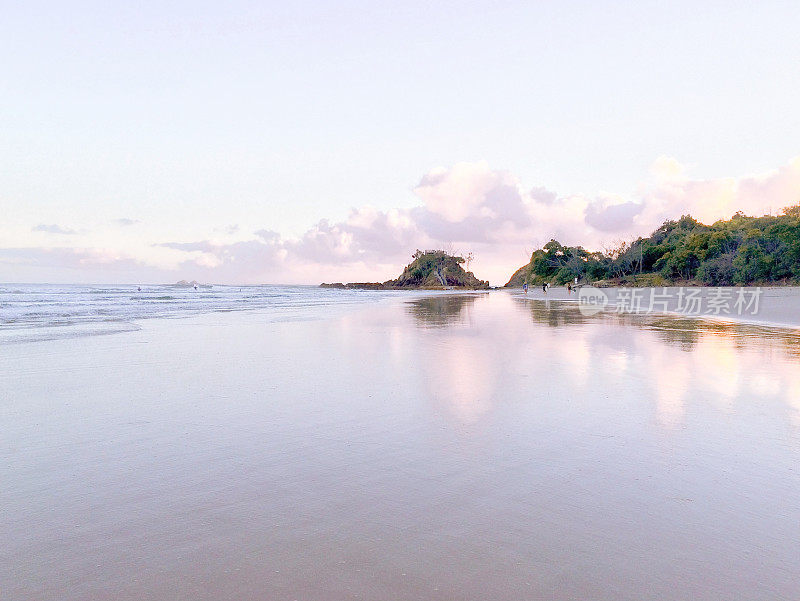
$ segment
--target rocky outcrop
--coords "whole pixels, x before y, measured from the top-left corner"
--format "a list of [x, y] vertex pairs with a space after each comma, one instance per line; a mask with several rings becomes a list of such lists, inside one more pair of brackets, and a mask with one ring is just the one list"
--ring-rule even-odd
[[463, 257], [450, 255], [440, 250], [433, 250], [423, 251], [417, 250], [412, 257], [412, 262], [408, 264], [398, 278], [381, 283], [323, 283], [320, 287], [344, 289], [377, 289], [382, 290], [405, 289], [469, 289], [473, 290], [489, 288], [489, 282], [478, 279], [472, 272], [465, 271], [462, 266], [465, 261]]
[[466, 261], [462, 257], [449, 255], [442, 250], [424, 251], [418, 251], [412, 256], [413, 261], [407, 266], [398, 278], [385, 283], [391, 287], [398, 288], [416, 288], [431, 289], [454, 288], [477, 289], [489, 289], [488, 281], [479, 280], [472, 272], [465, 271], [461, 265]]
[[176, 287], [187, 288], [212, 288], [212, 285], [208, 284], [204, 284], [200, 283], [195, 280], [189, 281], [183, 280], [179, 281], [172, 285]]

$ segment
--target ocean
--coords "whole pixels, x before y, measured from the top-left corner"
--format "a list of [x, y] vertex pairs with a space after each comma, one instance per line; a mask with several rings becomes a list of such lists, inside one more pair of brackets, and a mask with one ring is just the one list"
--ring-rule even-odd
[[218, 285], [198, 287], [171, 285], [100, 285], [0, 284], [0, 344], [114, 333], [139, 329], [140, 320], [158, 318], [177, 318], [206, 313], [252, 310], [260, 310], [268, 321], [280, 321], [326, 317], [359, 305], [379, 302], [402, 295], [417, 295], [425, 293], [400, 291], [369, 291], [326, 289], [313, 286], [232, 286]]

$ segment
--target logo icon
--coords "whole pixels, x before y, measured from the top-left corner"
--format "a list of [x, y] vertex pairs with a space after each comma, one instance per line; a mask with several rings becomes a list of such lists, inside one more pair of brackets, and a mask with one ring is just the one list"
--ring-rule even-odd
[[608, 304], [609, 300], [607, 294], [600, 289], [590, 286], [582, 286], [579, 291], [578, 296], [579, 309], [582, 314], [586, 316], [595, 315], [604, 309]]

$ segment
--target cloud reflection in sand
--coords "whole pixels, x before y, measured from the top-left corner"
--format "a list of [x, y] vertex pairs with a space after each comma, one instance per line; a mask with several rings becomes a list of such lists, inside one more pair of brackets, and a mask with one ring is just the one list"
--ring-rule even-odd
[[436, 339], [431, 347], [425, 346], [426, 355], [418, 358], [418, 373], [422, 376], [430, 398], [446, 407], [460, 423], [475, 424], [489, 408], [496, 370], [494, 363], [486, 358], [486, 350], [481, 340], [473, 336], [460, 336], [451, 329], [469, 325], [471, 312], [476, 302], [483, 295], [455, 294], [422, 298], [406, 304], [407, 311], [419, 328], [426, 330], [450, 329], [447, 333], [447, 342]]
[[[629, 395], [641, 385], [641, 402], [652, 403], [655, 421], [669, 430], [684, 423], [689, 407], [711, 407], [726, 413], [735, 411], [737, 404], [758, 402], [765, 398], [781, 399], [792, 416], [791, 421], [800, 423], [799, 379], [795, 375], [800, 357], [800, 333], [790, 329], [660, 315], [635, 315], [606, 312], [591, 316], [583, 315], [573, 303], [525, 298], [503, 293], [487, 295], [440, 295], [407, 302], [405, 311], [417, 328], [428, 332], [435, 340], [414, 350], [417, 375], [421, 378], [431, 398], [447, 407], [460, 423], [474, 423], [492, 410], [493, 403], [502, 402], [502, 381], [509, 379], [509, 370], [530, 376], [528, 385], [539, 391], [545, 387], [563, 391], [565, 397], [583, 398], [597, 394]], [[403, 339], [401, 327], [394, 334]]]
[[658, 421], [665, 426], [676, 426], [684, 416], [687, 402], [707, 402], [724, 411], [732, 411], [736, 402], [754, 401], [766, 397], [780, 397], [795, 415], [794, 421], [800, 416], [800, 381], [796, 375], [800, 360], [800, 332], [794, 329], [658, 315], [635, 315], [606, 312], [590, 316], [583, 315], [574, 304], [517, 298], [517, 302], [535, 324], [568, 330], [568, 339], [583, 338], [597, 363], [605, 365], [618, 374], [630, 367], [629, 357], [633, 353], [643, 361], [638, 377], [648, 379], [652, 396], [655, 400]]

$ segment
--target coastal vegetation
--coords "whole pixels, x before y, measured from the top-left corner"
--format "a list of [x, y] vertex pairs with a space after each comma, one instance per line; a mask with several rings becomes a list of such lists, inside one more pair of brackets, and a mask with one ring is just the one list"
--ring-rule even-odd
[[564, 246], [552, 239], [540, 249], [533, 252], [529, 262], [514, 273], [506, 286], [521, 286], [525, 283], [538, 284], [548, 282], [564, 284], [577, 278], [582, 281], [613, 285], [661, 286], [675, 284], [690, 284], [718, 286], [764, 284], [800, 284], [800, 204], [783, 210], [781, 215], [753, 217], [738, 213], [728, 220], [721, 220], [707, 226], [688, 215], [666, 222], [649, 236], [619, 243], [601, 252], [590, 252], [580, 246]]
[[471, 271], [465, 271], [462, 265], [468, 260], [463, 257], [449, 254], [442, 250], [417, 250], [412, 256], [412, 262], [408, 264], [398, 278], [381, 283], [348, 283], [322, 284], [321, 287], [336, 288], [369, 289], [445, 289], [449, 288], [472, 289], [489, 289], [488, 281], [478, 280]]

